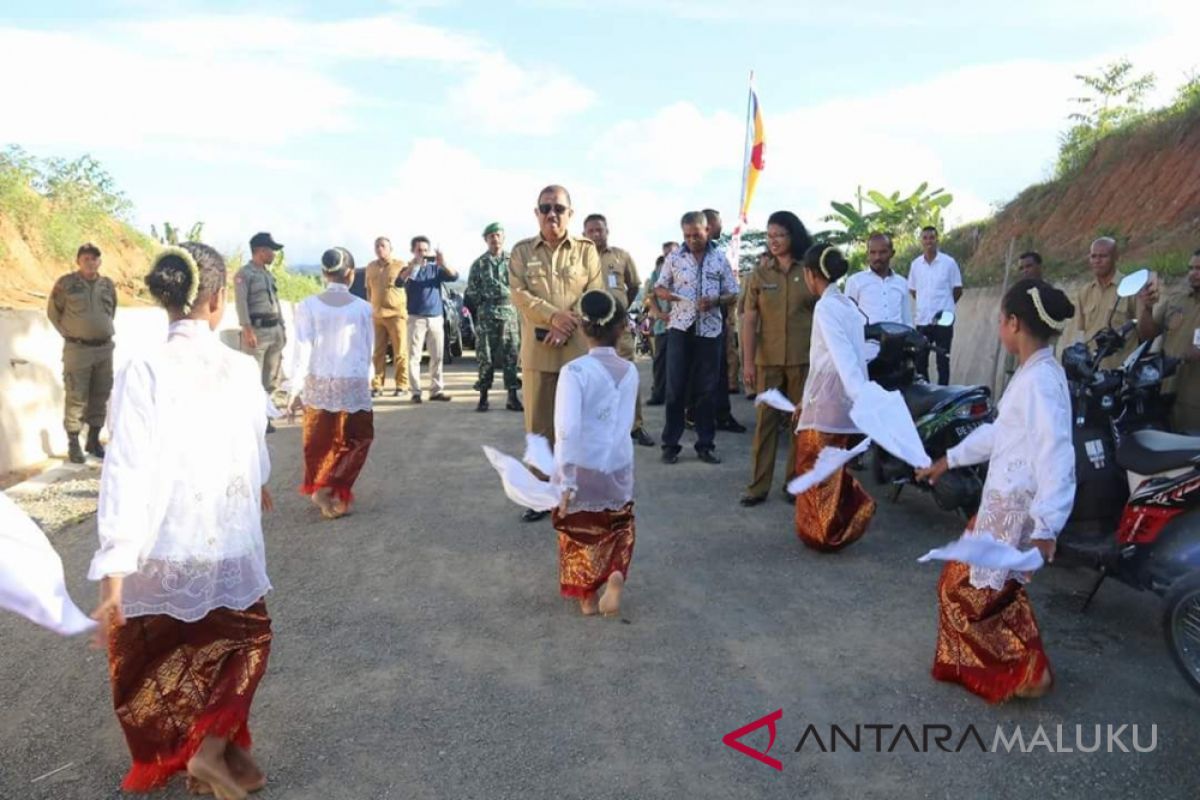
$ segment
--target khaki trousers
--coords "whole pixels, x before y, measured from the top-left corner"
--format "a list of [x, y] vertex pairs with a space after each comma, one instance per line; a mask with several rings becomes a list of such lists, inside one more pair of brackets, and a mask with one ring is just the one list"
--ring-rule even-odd
[[[757, 405], [755, 430], [752, 446], [752, 480], [746, 491], [747, 495], [755, 497], [767, 496], [771, 489], [776, 458], [778, 440], [781, 430], [789, 442], [788, 462], [786, 484], [794, 475], [796, 451], [791, 419], [786, 414], [764, 405]], [[808, 372], [808, 365], [776, 366], [760, 366], [756, 366], [756, 392], [760, 394], [768, 389], [775, 388], [782, 392], [799, 408], [802, 402], [804, 386]]]
[[[616, 349], [619, 356], [636, 365], [635, 355], [636, 351], [635, 341], [633, 331], [628, 331], [618, 340]], [[635, 400], [635, 418], [631, 432], [639, 430], [643, 425], [640, 383]]]
[[382, 389], [386, 380], [386, 353], [389, 343], [392, 349], [396, 389], [407, 393], [409, 386], [408, 363], [407, 323], [406, 317], [395, 317], [374, 318], [374, 350], [373, 354], [374, 374], [371, 385], [376, 389]]
[[524, 401], [524, 415], [526, 432], [544, 436], [553, 447], [555, 441], [554, 430], [554, 415], [555, 397], [559, 374], [555, 372], [545, 372], [524, 367], [522, 372]]

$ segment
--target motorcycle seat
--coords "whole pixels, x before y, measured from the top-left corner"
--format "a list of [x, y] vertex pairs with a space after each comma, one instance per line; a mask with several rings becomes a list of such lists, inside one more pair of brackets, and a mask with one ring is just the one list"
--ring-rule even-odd
[[976, 387], [960, 386], [945, 386], [923, 383], [915, 383], [901, 390], [910, 413], [915, 420], [927, 414], [943, 403], [959, 397], [970, 392], [976, 391]]
[[1117, 451], [1117, 462], [1122, 468], [1140, 475], [1151, 475], [1188, 466], [1194, 463], [1200, 463], [1200, 437], [1182, 435], [1153, 430], [1136, 431], [1122, 439]]

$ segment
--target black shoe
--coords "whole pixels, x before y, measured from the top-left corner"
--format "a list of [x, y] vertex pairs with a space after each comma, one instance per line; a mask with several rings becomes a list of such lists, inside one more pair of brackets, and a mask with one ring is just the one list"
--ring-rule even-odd
[[685, 416], [684, 424], [686, 429], [690, 430], [695, 428], [695, 424], [694, 419], [690, 416]]
[[631, 433], [631, 437], [634, 442], [639, 445], [649, 447], [653, 446], [657, 443], [643, 428], [639, 428]]
[[715, 449], [709, 448], [697, 450], [697, 455], [700, 461], [710, 464], [720, 464], [722, 459], [715, 453]]
[[551, 513], [548, 511], [540, 511], [533, 509], [526, 509], [523, 513], [521, 519], [525, 522], [535, 522], [543, 519]]
[[716, 422], [716, 430], [739, 433], [746, 432], [747, 428], [739, 423], [731, 416], [729, 416]]
[[381, 395], [381, 390], [378, 388], [372, 388], [371, 391], [371, 397], [377, 397]]
[[414, 404], [419, 404], [423, 403], [421, 393], [414, 393], [411, 397], [411, 402]]
[[103, 460], [105, 456], [105, 450], [99, 440], [100, 429], [95, 427], [89, 427], [89, 431], [85, 448], [85, 452], [92, 455], [97, 458]]
[[736, 387], [730, 387], [728, 390], [728, 394], [735, 395], [740, 393], [740, 388]]
[[665, 404], [665, 400], [660, 398], [652, 398], [647, 401], [646, 406], [661, 406]]
[[661, 458], [662, 462], [668, 464], [675, 464], [679, 461], [680, 448], [676, 447], [672, 448], [664, 447]]
[[767, 496], [763, 495], [756, 496], [747, 494], [741, 497], [739, 501], [740, 505], [747, 507], [755, 506], [765, 502]]
[[399, 388], [396, 388], [393, 393], [393, 397], [399, 397], [403, 394], [403, 390]]
[[79, 436], [77, 432], [74, 434], [68, 434], [68, 459], [71, 463], [78, 464], [83, 464], [86, 460], [84, 452], [79, 442]]
[[752, 402], [754, 401], [757, 395], [756, 393], [747, 393], [745, 396], [746, 400]]
[[796, 502], [796, 495], [792, 494], [785, 487], [780, 494], [780, 498], [782, 501], [794, 506]]
[[451, 401], [453, 399], [451, 397], [443, 392], [439, 392], [431, 395], [430, 400], [434, 401], [447, 402]]
[[489, 409], [488, 392], [485, 390], [481, 390], [479, 400], [475, 410], [478, 412], [487, 412]]
[[266, 429], [266, 433], [269, 434], [276, 432], [276, 429], [272, 423], [268, 421]]
[[516, 389], [508, 389], [508, 398], [505, 407], [508, 410], [516, 412], [524, 412], [524, 407], [519, 397]]

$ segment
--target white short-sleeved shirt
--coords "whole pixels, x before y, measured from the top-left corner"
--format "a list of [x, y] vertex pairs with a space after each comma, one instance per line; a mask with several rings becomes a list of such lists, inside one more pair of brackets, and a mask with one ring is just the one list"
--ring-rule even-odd
[[867, 269], [852, 275], [846, 280], [844, 295], [854, 301], [866, 316], [870, 323], [891, 322], [912, 326], [912, 314], [908, 283], [903, 277], [892, 271], [885, 277], [881, 277], [871, 270]]
[[958, 265], [954, 258], [939, 250], [932, 263], [926, 262], [924, 253], [911, 262], [908, 280], [908, 288], [916, 293], [916, 308], [915, 321], [917, 325], [930, 325], [938, 312], [955, 309], [953, 290], [962, 287], [962, 276]]

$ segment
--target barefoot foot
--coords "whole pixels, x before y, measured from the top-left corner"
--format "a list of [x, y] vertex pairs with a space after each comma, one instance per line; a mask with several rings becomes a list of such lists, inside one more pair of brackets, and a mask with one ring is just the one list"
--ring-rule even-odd
[[619, 613], [620, 600], [624, 582], [624, 575], [619, 572], [614, 572], [607, 581], [606, 588], [603, 595], [599, 601], [598, 610], [605, 616], [611, 616]]
[[230, 742], [227, 746], [225, 753], [225, 760], [239, 786], [248, 793], [254, 793], [264, 788], [267, 782], [266, 776], [250, 753], [250, 752]]
[[1027, 699], [1034, 699], [1039, 698], [1048, 693], [1053, 683], [1053, 678], [1048, 668], [1043, 673], [1041, 680], [1035, 685], [1027, 687], [1017, 690], [1015, 694], [1018, 698]]
[[238, 784], [224, 758], [226, 740], [211, 736], [205, 738], [196, 753], [187, 763], [187, 773], [199, 783], [207, 785], [217, 800], [246, 800], [246, 792]]
[[598, 608], [597, 598], [594, 592], [580, 599], [580, 605], [581, 613], [586, 616], [596, 615]]

